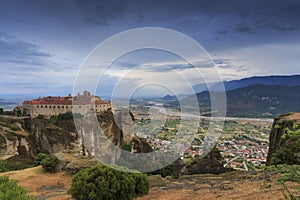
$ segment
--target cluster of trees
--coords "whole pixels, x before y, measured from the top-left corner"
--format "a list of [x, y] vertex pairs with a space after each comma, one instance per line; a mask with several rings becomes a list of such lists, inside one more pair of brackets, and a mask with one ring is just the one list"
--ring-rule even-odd
[[8, 110], [10, 111], [4, 111], [4, 110], [1, 106], [0, 108], [0, 115], [10, 115], [14, 116], [15, 115], [20, 117], [22, 115], [22, 111], [19, 109], [15, 109], [12, 111]]
[[101, 165], [97, 165], [90, 168], [82, 170], [75, 175], [72, 184], [70, 191], [69, 191], [73, 198], [77, 200], [87, 200], [85, 199], [94, 200], [127, 200], [134, 199], [135, 197], [144, 195], [148, 193], [149, 189], [149, 183], [147, 175], [139, 173], [129, 173], [117, 170], [106, 166]]

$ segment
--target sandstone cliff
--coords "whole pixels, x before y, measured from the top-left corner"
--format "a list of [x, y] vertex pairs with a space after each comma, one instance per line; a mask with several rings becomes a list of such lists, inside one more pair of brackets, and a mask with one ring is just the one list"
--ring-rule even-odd
[[29, 145], [28, 139], [30, 134], [29, 132], [25, 130], [25, 121], [22, 119], [20, 119], [12, 117], [0, 116], [0, 160], [2, 160], [10, 158], [15, 158], [15, 159], [19, 158], [22, 162], [26, 163], [31, 162], [30, 152], [31, 150], [30, 143]]
[[269, 139], [269, 149], [266, 165], [279, 164], [300, 164], [300, 134], [295, 134], [291, 135], [290, 132], [294, 133], [299, 132], [300, 126], [299, 128], [300, 122], [300, 113], [291, 113], [283, 115], [275, 118]]

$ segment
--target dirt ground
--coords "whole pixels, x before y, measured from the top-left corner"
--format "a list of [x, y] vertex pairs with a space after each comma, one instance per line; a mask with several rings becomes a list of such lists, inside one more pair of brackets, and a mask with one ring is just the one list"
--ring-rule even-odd
[[71, 196], [67, 194], [67, 190], [70, 188], [72, 181], [72, 177], [62, 172], [54, 173], [52, 174], [43, 172], [43, 170], [40, 166], [36, 167], [17, 171], [13, 171], [0, 174], [0, 176], [7, 176], [13, 179], [17, 180], [19, 185], [25, 187], [29, 194], [33, 195], [42, 199], [53, 200], [67, 200], [71, 199]]
[[[233, 172], [219, 175], [203, 175], [185, 176], [178, 179], [180, 180], [162, 179], [158, 177], [151, 177], [151, 181], [152, 187], [148, 195], [137, 199], [138, 200], [189, 200], [187, 199], [196, 200], [206, 200], [211, 199], [226, 200], [230, 199], [253, 200], [284, 200], [285, 198], [284, 194], [288, 196], [288, 191], [283, 189], [282, 185], [277, 183], [276, 180], [280, 176], [270, 172], [255, 172], [251, 173], [247, 172]], [[288, 182], [286, 184], [289, 192], [296, 196], [300, 197], [300, 194], [298, 190], [299, 184]]]
[[[300, 185], [295, 183], [288, 182], [286, 185], [289, 191], [285, 190], [281, 184], [276, 183], [276, 179], [280, 176], [271, 172], [261, 171], [263, 172], [244, 172], [239, 171], [218, 175], [203, 175], [183, 176], [176, 180], [169, 178], [162, 178], [159, 176], [150, 176], [150, 184], [151, 188], [148, 195], [136, 199], [139, 200], [201, 200], [216, 199], [223, 200], [227, 199], [260, 200], [278, 200], [285, 200], [284, 194], [288, 195], [288, 191], [293, 194], [295, 196], [300, 196], [299, 192], [297, 189]], [[67, 194], [67, 192], [71, 185], [72, 177], [62, 172], [51, 174], [43, 172], [42, 167], [36, 167], [28, 169], [3, 173], [0, 176], [7, 176], [18, 181], [19, 185], [25, 187], [29, 193], [44, 200], [70, 200], [71, 196]]]

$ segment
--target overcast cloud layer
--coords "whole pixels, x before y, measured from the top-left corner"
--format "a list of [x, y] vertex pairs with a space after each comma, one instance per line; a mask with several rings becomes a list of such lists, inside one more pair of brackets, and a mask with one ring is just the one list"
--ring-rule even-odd
[[[114, 34], [133, 28], [151, 26], [169, 28], [184, 33], [197, 41], [205, 48], [217, 65], [223, 78], [229, 80], [257, 75], [282, 75], [299, 74], [300, 52], [300, 1], [294, 0], [255, 0], [251, 1], [241, 0], [206, 0], [191, 0], [147, 1], [143, 0], [129, 1], [81, 1], [77, 0], [63, 1], [0, 1], [0, 65], [1, 69], [0, 86], [0, 94], [63, 95], [72, 91], [72, 85], [81, 64], [92, 49], [102, 41]], [[161, 71], [154, 66], [163, 63], [175, 69], [189, 70], [189, 66], [173, 57], [144, 52], [138, 56], [130, 55], [119, 60], [104, 78], [107, 90], [102, 90], [103, 94], [109, 95], [111, 88], [110, 83], [116, 82], [122, 70], [126, 71], [126, 67], [147, 66], [143, 72]], [[138, 81], [136, 77], [131, 77], [133, 82]], [[160, 68], [162, 72], [167, 73], [165, 68]]]

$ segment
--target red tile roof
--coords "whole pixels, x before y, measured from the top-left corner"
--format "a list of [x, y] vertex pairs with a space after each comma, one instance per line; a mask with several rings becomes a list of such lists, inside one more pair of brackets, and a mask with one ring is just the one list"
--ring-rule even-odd
[[71, 97], [54, 97], [48, 96], [50, 97], [47, 97], [36, 99], [29, 101], [24, 101], [23, 104], [27, 104], [40, 105], [38, 104], [46, 105], [44, 104], [53, 105], [84, 105], [89, 104], [93, 105], [108, 104], [111, 102], [95, 101], [91, 101], [91, 97], [85, 98], [81, 98], [78, 100], [74, 99], [73, 102]]

